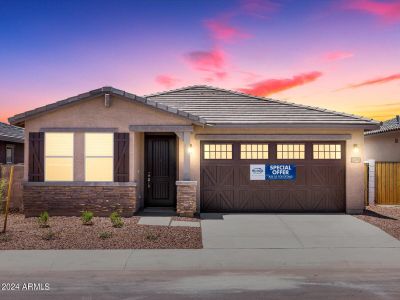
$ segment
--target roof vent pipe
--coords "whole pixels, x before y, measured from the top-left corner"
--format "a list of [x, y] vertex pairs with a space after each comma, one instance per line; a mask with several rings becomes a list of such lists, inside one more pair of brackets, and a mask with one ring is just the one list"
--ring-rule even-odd
[[103, 96], [105, 96], [104, 100], [104, 104], [106, 108], [109, 108], [111, 105], [111, 99], [110, 94], [106, 94]]

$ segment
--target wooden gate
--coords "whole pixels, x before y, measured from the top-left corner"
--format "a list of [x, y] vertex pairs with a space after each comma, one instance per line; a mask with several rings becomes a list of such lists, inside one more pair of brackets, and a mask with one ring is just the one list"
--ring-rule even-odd
[[376, 184], [376, 198], [375, 203], [382, 205], [400, 205], [400, 162], [376, 162], [375, 168]]

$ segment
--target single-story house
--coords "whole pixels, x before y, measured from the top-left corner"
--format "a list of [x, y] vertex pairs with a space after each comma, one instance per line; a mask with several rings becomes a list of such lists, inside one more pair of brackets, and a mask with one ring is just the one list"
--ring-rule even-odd
[[392, 119], [382, 122], [380, 127], [375, 130], [365, 131], [365, 158], [368, 160], [372, 160], [384, 162], [400, 162], [400, 116], [398, 115]]
[[24, 162], [24, 129], [20, 127], [15, 126], [0, 122], [0, 164], [18, 164]]
[[107, 215], [116, 209], [128, 217], [144, 207], [175, 207], [179, 215], [191, 215], [197, 212], [336, 212], [359, 213], [364, 209], [363, 163], [364, 159], [364, 131], [378, 128], [378, 122], [353, 115], [277, 100], [258, 97], [213, 87], [197, 85], [142, 97], [111, 87], [104, 87], [13, 116], [9, 120], [12, 124], [25, 127], [25, 160], [24, 207], [26, 216], [34, 216], [45, 210], [54, 215], [76, 215], [87, 209], [98, 215]]

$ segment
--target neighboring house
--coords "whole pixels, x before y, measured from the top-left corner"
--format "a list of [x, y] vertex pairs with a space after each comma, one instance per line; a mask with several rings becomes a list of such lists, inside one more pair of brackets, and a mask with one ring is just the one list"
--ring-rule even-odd
[[372, 159], [376, 161], [389, 162], [400, 162], [400, 117], [398, 114], [395, 118], [382, 122], [380, 128], [376, 130], [367, 131], [365, 134], [365, 153], [366, 153], [365, 157], [368, 161]]
[[189, 215], [199, 211], [208, 212], [337, 212], [360, 213], [364, 207], [364, 165], [364, 130], [378, 128], [379, 123], [372, 120], [333, 111], [270, 99], [262, 98], [208, 86], [192, 86], [143, 97], [110, 87], [101, 88], [17, 115], [9, 119], [12, 124], [25, 127], [26, 148], [25, 153], [26, 165], [24, 191], [24, 207], [26, 216], [32, 216], [46, 210], [53, 215], [76, 215], [87, 208], [98, 215], [107, 215], [115, 209], [127, 217], [144, 207], [176, 207], [178, 214]]
[[16, 164], [24, 162], [24, 130], [23, 128], [10, 125], [0, 122], [0, 164]]

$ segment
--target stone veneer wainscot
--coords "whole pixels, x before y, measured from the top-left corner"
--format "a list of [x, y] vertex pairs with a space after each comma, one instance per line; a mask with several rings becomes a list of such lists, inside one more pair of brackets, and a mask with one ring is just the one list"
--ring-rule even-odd
[[196, 199], [197, 181], [176, 181], [177, 189], [177, 215], [184, 217], [193, 217], [196, 211]]
[[38, 216], [41, 212], [46, 211], [52, 216], [80, 216], [83, 210], [87, 210], [92, 211], [95, 216], [108, 216], [114, 211], [118, 211], [123, 217], [130, 217], [138, 210], [136, 182], [42, 182], [25, 182], [23, 190], [24, 212], [26, 217]]

